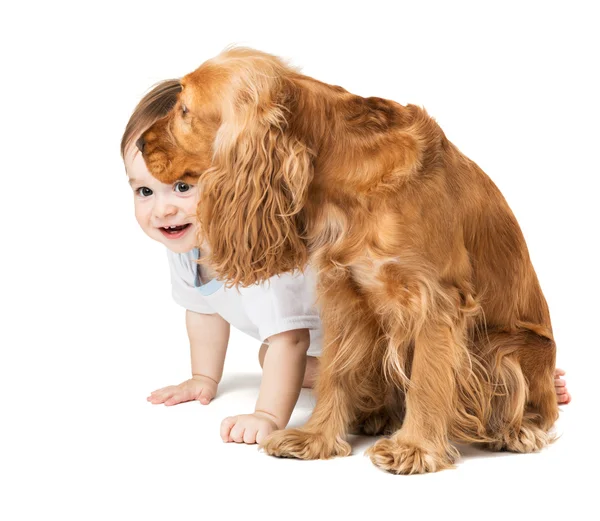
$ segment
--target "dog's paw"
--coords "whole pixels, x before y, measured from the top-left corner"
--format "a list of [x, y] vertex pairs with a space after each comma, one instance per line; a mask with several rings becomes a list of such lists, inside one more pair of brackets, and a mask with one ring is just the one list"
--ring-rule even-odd
[[555, 436], [530, 423], [524, 423], [520, 428], [518, 432], [511, 432], [506, 434], [498, 441], [481, 444], [482, 449], [493, 451], [507, 451], [521, 453], [526, 453], [537, 452], [548, 445], [552, 443], [556, 440]]
[[351, 447], [347, 442], [338, 437], [330, 438], [322, 434], [308, 431], [304, 429], [287, 429], [273, 432], [259, 445], [267, 454], [278, 457], [282, 457], [304, 459], [327, 459], [339, 456], [348, 456], [351, 452]]
[[434, 472], [452, 467], [455, 460], [458, 455], [458, 451], [450, 446], [439, 452], [435, 452], [413, 443], [387, 438], [380, 440], [368, 449], [365, 453], [377, 467], [394, 474], [416, 474]]

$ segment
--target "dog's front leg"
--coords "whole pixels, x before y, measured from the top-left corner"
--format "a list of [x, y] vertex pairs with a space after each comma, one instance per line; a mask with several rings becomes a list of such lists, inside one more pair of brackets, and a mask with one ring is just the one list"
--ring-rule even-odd
[[[469, 372], [470, 356], [467, 348], [465, 320], [462, 315], [456, 290], [429, 283], [428, 294], [422, 295], [424, 285], [406, 283], [408, 298], [399, 306], [400, 302], [390, 303], [389, 350], [403, 352], [408, 342], [415, 342], [408, 380], [406, 384], [406, 413], [402, 427], [390, 437], [380, 440], [366, 452], [377, 467], [398, 474], [407, 474], [433, 472], [452, 466], [459, 453], [449, 442], [448, 435], [457, 412], [457, 375]], [[394, 315], [398, 318], [394, 327], [392, 319]]]
[[368, 313], [362, 296], [358, 293], [356, 285], [349, 277], [328, 277], [326, 273], [320, 280], [319, 295], [324, 334], [323, 342], [324, 348], [316, 388], [317, 402], [311, 417], [305, 426], [299, 429], [290, 429], [274, 432], [260, 444], [267, 454], [282, 457], [290, 457], [304, 459], [327, 459], [332, 457], [349, 455], [352, 449], [345, 439], [350, 425], [356, 418], [358, 410], [375, 410], [382, 405], [372, 401], [380, 394], [381, 401], [385, 396], [376, 390], [377, 379], [373, 373], [373, 365], [369, 359], [381, 333], [375, 317]]
[[288, 429], [274, 432], [263, 441], [261, 446], [267, 454], [275, 456], [304, 459], [327, 459], [338, 456], [348, 456], [351, 452], [351, 446], [344, 440], [349, 425], [351, 412], [348, 402], [349, 397], [345, 391], [341, 382], [331, 378], [330, 373], [322, 362], [322, 373], [317, 387], [318, 395], [317, 403], [311, 417], [303, 428]]

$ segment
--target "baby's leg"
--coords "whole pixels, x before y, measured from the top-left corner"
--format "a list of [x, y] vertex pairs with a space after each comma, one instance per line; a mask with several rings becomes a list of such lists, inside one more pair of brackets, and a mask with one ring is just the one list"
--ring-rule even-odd
[[[305, 372], [303, 380], [302, 387], [307, 388], [313, 388], [315, 383], [319, 368], [319, 358], [312, 356], [307, 356], [307, 360]], [[260, 348], [259, 353], [259, 361], [261, 368], [263, 367], [265, 355], [269, 346], [263, 343]]]

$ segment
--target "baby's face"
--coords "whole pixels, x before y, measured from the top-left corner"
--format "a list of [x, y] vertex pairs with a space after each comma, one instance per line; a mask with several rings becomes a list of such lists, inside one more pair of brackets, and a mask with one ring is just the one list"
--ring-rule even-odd
[[163, 244], [174, 253], [185, 253], [196, 247], [196, 208], [198, 200], [198, 190], [194, 178], [184, 178], [171, 184], [166, 184], [159, 181], [150, 174], [139, 150], [135, 145], [129, 147], [125, 155], [125, 166], [134, 197], [135, 218], [145, 233], [151, 238]]

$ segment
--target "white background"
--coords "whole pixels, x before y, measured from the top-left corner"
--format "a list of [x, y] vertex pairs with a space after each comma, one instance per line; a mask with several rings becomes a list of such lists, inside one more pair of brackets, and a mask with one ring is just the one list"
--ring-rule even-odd
[[[1, 9], [1, 122], [1, 306], [0, 519], [36, 519], [354, 519], [375, 518], [435, 519], [441, 515], [466, 519], [582, 518], [584, 510], [597, 513], [597, 435], [599, 339], [598, 227], [599, 21], [590, 2], [452, 2], [440, 3], [412, 2], [169, 2], [74, 3], [29, 1]], [[222, 443], [217, 432], [222, 417], [252, 411], [260, 379], [256, 340], [234, 332], [219, 396], [208, 408], [196, 403], [167, 408], [144, 401], [150, 390], [187, 379], [189, 365], [183, 311], [171, 301], [165, 249], [142, 234], [134, 220], [132, 199], [119, 154], [119, 141], [129, 115], [140, 97], [157, 81], [186, 74], [233, 42], [285, 57], [309, 75], [365, 96], [379, 96], [424, 106], [465, 154], [477, 162], [498, 185], [519, 220], [552, 314], [560, 367], [565, 367], [574, 402], [563, 409], [558, 426], [563, 438], [539, 455], [485, 454], [466, 447], [457, 469], [426, 476], [392, 476], [377, 470], [361, 453], [373, 440], [354, 439], [354, 456], [330, 461], [305, 462], [271, 459], [253, 447]], [[314, 399], [304, 391], [291, 424], [300, 425], [309, 415]]]

